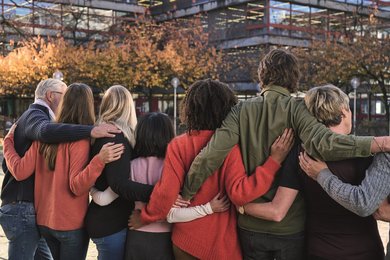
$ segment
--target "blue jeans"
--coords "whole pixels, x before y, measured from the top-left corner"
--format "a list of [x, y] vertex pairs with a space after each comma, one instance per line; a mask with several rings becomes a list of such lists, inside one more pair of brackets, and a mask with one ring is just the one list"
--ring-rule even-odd
[[24, 259], [22, 260], [43, 259], [53, 259], [45, 240], [41, 237], [36, 224], [36, 219], [34, 205], [30, 202], [16, 202], [5, 205], [0, 208], [0, 223], [6, 236], [9, 241], [8, 252], [8, 260], [17, 260]]
[[92, 240], [96, 245], [96, 246], [98, 253], [98, 260], [123, 260], [124, 258], [126, 239], [127, 234], [127, 230], [126, 228], [124, 229], [111, 235], [99, 238], [92, 238]]
[[249, 231], [239, 228], [239, 238], [241, 246], [244, 259], [281, 260], [300, 260], [304, 259], [304, 232], [299, 233], [290, 235], [276, 235]]
[[44, 226], [39, 226], [39, 229], [42, 235], [46, 240], [54, 259], [57, 260], [67, 259], [72, 260], [81, 260], [86, 258], [88, 247], [89, 242], [89, 238], [85, 229], [81, 229], [66, 231], [60, 231], [51, 229]]

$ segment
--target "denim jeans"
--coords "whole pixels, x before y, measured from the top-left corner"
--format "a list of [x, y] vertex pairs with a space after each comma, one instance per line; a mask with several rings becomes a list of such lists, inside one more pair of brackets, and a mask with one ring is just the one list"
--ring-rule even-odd
[[239, 238], [241, 246], [244, 259], [281, 260], [300, 260], [304, 259], [304, 232], [299, 233], [290, 235], [277, 235], [262, 233], [255, 232], [244, 230], [239, 228]]
[[88, 247], [89, 242], [89, 238], [85, 229], [81, 229], [66, 231], [62, 231], [54, 230], [44, 226], [39, 226], [39, 229], [42, 235], [46, 240], [54, 259], [57, 260], [67, 259], [72, 260], [81, 260], [86, 258]]
[[35, 211], [33, 203], [27, 202], [16, 202], [5, 205], [0, 208], [0, 223], [6, 236], [9, 241], [8, 252], [8, 260], [16, 260], [49, 259], [53, 259], [45, 240], [41, 236], [38, 230], [36, 223]]
[[126, 239], [127, 234], [127, 230], [126, 228], [124, 229], [111, 235], [99, 238], [91, 238], [92, 240], [96, 245], [96, 246], [98, 253], [98, 260], [122, 260], [124, 259]]

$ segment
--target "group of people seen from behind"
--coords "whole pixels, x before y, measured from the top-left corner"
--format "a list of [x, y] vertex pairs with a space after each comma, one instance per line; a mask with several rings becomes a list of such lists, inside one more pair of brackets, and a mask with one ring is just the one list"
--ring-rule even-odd
[[92, 89], [83, 83], [66, 84], [56, 79], [41, 80], [35, 91], [35, 102], [23, 113], [4, 140], [4, 153], [3, 170], [5, 174], [1, 194], [0, 223], [9, 242], [8, 253], [9, 260], [30, 259], [86, 259], [90, 239], [96, 246], [99, 260], [200, 259], [317, 260], [359, 260], [386, 259], [376, 220], [390, 221], [390, 204], [387, 199], [390, 192], [390, 137], [366, 137], [350, 135], [352, 127], [348, 96], [337, 87], [329, 85], [308, 89], [304, 100], [291, 95], [297, 88], [300, 76], [298, 61], [294, 55], [283, 49], [272, 49], [260, 62], [258, 73], [262, 91], [259, 96], [239, 102], [232, 89], [222, 82], [210, 79], [196, 81], [188, 89], [181, 105], [180, 117], [187, 130], [183, 135], [175, 136], [172, 122], [168, 115], [157, 112], [148, 113], [137, 121], [134, 103], [130, 91], [121, 85], [113, 85], [105, 91], [96, 119]]

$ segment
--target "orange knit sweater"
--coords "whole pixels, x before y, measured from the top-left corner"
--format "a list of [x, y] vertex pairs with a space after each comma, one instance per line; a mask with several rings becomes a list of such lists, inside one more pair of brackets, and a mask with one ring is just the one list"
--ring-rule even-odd
[[[173, 225], [172, 240], [175, 245], [194, 256], [201, 259], [242, 259], [236, 228], [236, 209], [232, 205], [229, 210], [222, 213], [216, 213], [187, 223], [177, 223]], [[227, 194], [232, 202], [237, 205], [242, 205], [255, 199], [268, 191], [280, 166], [270, 156], [263, 166], [257, 167], [256, 173], [248, 177], [245, 172], [239, 147], [235, 146], [219, 170], [209, 177], [195, 196], [191, 205], [199, 205], [207, 203], [220, 191], [222, 195]], [[176, 199], [184, 182], [185, 176], [194, 158], [207, 143], [214, 132], [210, 131], [200, 131], [191, 135], [185, 134], [175, 138], [168, 147], [161, 179], [155, 186], [149, 202], [141, 212], [142, 223], [150, 223], [165, 218]]]
[[84, 219], [88, 206], [88, 202], [89, 190], [93, 185], [103, 169], [105, 164], [96, 155], [88, 165], [90, 143], [88, 139], [67, 143], [62, 143], [58, 145], [58, 150], [54, 172], [49, 170], [43, 157], [39, 152], [39, 142], [35, 141], [22, 159], [16, 152], [13, 143], [13, 135], [11, 135], [4, 140], [4, 153], [9, 169], [16, 180], [23, 180], [29, 177], [35, 172], [34, 202], [37, 216], [37, 224], [56, 230], [62, 231], [66, 231], [78, 229], [84, 226]]

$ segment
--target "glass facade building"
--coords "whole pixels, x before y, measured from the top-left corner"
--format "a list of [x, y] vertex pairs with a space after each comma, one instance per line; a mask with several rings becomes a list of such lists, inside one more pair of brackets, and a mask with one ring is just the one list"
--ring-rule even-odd
[[88, 1], [74, 0], [48, 0], [44, 1], [28, 0], [0, 0], [1, 5], [0, 28], [0, 41], [2, 51], [10, 50], [9, 42], [11, 39], [15, 40], [33, 35], [52, 36], [61, 35], [76, 42], [92, 40], [104, 40], [106, 36], [116, 32], [119, 25], [131, 23], [140, 15], [149, 14], [159, 21], [180, 17], [202, 16], [206, 27], [210, 34], [210, 39], [224, 49], [237, 48], [260, 45], [269, 42], [264, 36], [273, 37], [285, 37], [284, 41], [278, 38], [280, 44], [303, 46], [307, 45], [306, 39], [323, 39], [327, 38], [336, 39], [349, 36], [352, 30], [364, 32], [371, 19], [375, 19], [376, 27], [372, 32], [380, 38], [388, 38], [390, 33], [390, 0], [335, 0], [331, 1], [319, 0], [304, 0], [286, 1], [264, 0], [251, 1], [243, 0], [234, 1], [222, 0], [95, 0]]
[[124, 1], [90, 1], [88, 6], [84, 6], [78, 1], [66, 0], [68, 1], [46, 1], [24, 0], [0, 0], [1, 5], [0, 28], [0, 38], [1, 50], [4, 54], [13, 48], [10, 45], [10, 40], [17, 41], [22, 38], [39, 35], [44, 36], [54, 36], [61, 35], [67, 39], [73, 40], [76, 43], [91, 40], [104, 40], [106, 36], [116, 32], [118, 25], [126, 24], [135, 20], [137, 15], [145, 13], [145, 7], [137, 5], [135, 1], [130, 0]]

